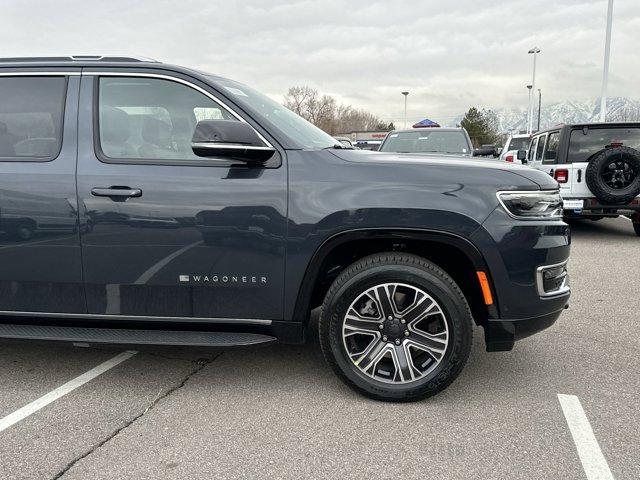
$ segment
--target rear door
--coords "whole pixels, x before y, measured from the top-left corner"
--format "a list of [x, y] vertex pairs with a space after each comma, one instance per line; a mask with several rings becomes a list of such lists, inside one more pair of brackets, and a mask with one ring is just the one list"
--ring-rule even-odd
[[79, 69], [67, 69], [63, 72], [47, 71], [22, 72], [0, 70], [0, 314], [9, 312], [86, 313], [82, 276], [75, 175], [77, 148], [76, 128], [79, 82]]
[[552, 131], [547, 134], [541, 160], [541, 169], [545, 171], [555, 178], [559, 183], [562, 196], [565, 197], [569, 196], [571, 193], [572, 178], [574, 178], [573, 172], [570, 165], [562, 164], [558, 164], [558, 154], [560, 135], [560, 131]]
[[539, 168], [539, 167], [535, 162], [535, 153], [537, 148], [538, 142], [538, 137], [537, 136], [532, 138], [529, 150], [527, 156], [528, 165], [534, 168]]
[[286, 216], [286, 170], [282, 153], [267, 166], [249, 167], [222, 159], [196, 157], [191, 150], [191, 140], [197, 120], [221, 118], [239, 121], [206, 86], [184, 76], [167, 77], [165, 72], [158, 74], [122, 71], [92, 73], [85, 71], [82, 78], [78, 183], [82, 225], [86, 225], [82, 241], [88, 310], [91, 314], [126, 317], [217, 318], [251, 322], [282, 317]]
[[553, 166], [548, 165], [543, 163], [543, 155], [547, 134], [538, 135], [536, 144], [535, 145], [535, 149], [532, 147], [531, 151], [533, 166], [536, 168], [551, 174], [552, 175]]

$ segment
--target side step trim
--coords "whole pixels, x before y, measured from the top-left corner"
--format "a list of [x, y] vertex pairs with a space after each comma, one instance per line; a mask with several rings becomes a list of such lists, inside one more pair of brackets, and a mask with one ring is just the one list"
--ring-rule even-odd
[[223, 318], [201, 317], [182, 317], [160, 316], [146, 316], [124, 315], [72, 313], [27, 312], [21, 311], [0, 311], [0, 316], [15, 317], [33, 317], [56, 318], [79, 318], [105, 320], [145, 321], [155, 322], [158, 321], [172, 322], [211, 323], [244, 324], [271, 325], [273, 320], [259, 319], [245, 319]]
[[22, 325], [0, 324], [0, 338], [11, 339], [46, 340], [80, 343], [88, 343], [137, 345], [197, 346], [210, 347], [223, 347], [252, 345], [277, 341], [275, 337], [261, 334], [233, 332], [182, 331], [166, 330], [116, 329], [81, 327], [68, 327], [37, 325]]

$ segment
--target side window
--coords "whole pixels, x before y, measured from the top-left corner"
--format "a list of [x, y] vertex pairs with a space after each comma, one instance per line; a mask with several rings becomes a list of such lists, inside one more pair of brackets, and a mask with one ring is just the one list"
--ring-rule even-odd
[[195, 155], [191, 148], [191, 141], [197, 122], [201, 120], [217, 119], [238, 120], [215, 101], [193, 88], [173, 81], [153, 78], [123, 77], [101, 77], [99, 81], [98, 108], [100, 148], [105, 157], [112, 159], [185, 160], [206, 160]]
[[552, 164], [556, 162], [557, 157], [557, 153], [559, 142], [559, 132], [551, 132], [548, 137], [547, 142], [544, 153], [543, 163]]
[[0, 161], [7, 159], [33, 161], [46, 161], [54, 159], [60, 152], [62, 140], [62, 131], [67, 82], [66, 77], [29, 77], [19, 76], [17, 77], [0, 77]]
[[537, 148], [538, 140], [539, 137], [536, 137], [532, 139], [529, 150], [528, 155], [528, 161], [531, 162], [535, 159], [535, 153]]
[[535, 160], [537, 161], [541, 161], [543, 157], [543, 153], [546, 137], [546, 135], [538, 137], [538, 142], [536, 148], [536, 153]]

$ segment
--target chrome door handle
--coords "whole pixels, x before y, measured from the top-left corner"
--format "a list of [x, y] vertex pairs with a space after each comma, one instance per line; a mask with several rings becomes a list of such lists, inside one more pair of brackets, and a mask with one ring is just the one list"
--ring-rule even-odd
[[142, 189], [134, 189], [127, 187], [119, 187], [113, 186], [111, 187], [96, 187], [91, 189], [91, 194], [95, 196], [100, 196], [121, 198], [142, 197]]

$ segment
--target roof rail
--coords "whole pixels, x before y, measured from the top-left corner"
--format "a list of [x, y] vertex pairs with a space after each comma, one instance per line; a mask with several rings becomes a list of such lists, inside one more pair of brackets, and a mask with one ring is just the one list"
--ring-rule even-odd
[[31, 63], [54, 62], [71, 62], [75, 61], [82, 62], [121, 62], [125, 63], [132, 62], [142, 62], [161, 63], [156, 60], [139, 56], [111, 56], [89, 55], [73, 55], [71, 56], [45, 57], [14, 57], [0, 58], [0, 63]]

